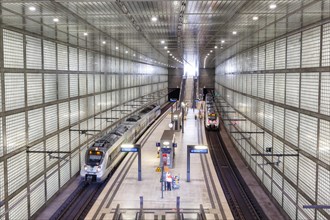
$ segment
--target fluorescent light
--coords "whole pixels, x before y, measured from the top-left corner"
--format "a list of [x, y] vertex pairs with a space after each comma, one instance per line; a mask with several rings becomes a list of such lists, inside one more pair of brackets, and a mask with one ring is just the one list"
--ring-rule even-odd
[[166, 46], [164, 46], [165, 51], [168, 47]]
[[225, 40], [222, 40], [221, 43], [225, 43]]
[[126, 55], [128, 52], [129, 51], [125, 51]]
[[89, 34], [86, 32], [85, 31], [84, 36], [87, 36]]
[[134, 148], [134, 145], [132, 144], [123, 144], [122, 143], [121, 148]]
[[272, 4], [268, 7], [271, 9], [274, 9], [278, 6], [276, 4]]
[[210, 50], [211, 54], [213, 51], [214, 50]]
[[134, 57], [137, 55], [133, 54]]
[[253, 19], [254, 20], [258, 20], [258, 16], [254, 16]]
[[215, 46], [213, 47], [216, 49], [219, 47]]
[[168, 145], [171, 144], [167, 141], [164, 141], [163, 144], [164, 145]]
[[204, 145], [198, 145], [194, 146], [194, 149], [208, 149], [208, 147]]
[[238, 33], [235, 31], [233, 31], [232, 34], [235, 35]]
[[161, 44], [164, 44], [166, 42], [163, 40], [161, 40]]
[[167, 51], [167, 53], [170, 53], [170, 51]]
[[172, 54], [169, 55], [172, 56]]
[[158, 20], [157, 17], [154, 16], [154, 18], [153, 16], [151, 20], [154, 22], [156, 22]]
[[30, 6], [29, 9], [31, 11], [35, 11], [36, 9], [36, 7], [32, 6]]
[[114, 48], [117, 50], [120, 48], [118, 47]]
[[54, 18], [53, 21], [55, 22], [59, 22], [59, 19], [58, 18]]
[[101, 42], [104, 44], [106, 44], [106, 41]]

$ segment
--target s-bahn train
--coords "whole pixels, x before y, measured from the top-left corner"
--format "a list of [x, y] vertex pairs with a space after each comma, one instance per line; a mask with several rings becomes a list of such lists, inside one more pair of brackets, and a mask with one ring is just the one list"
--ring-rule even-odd
[[205, 124], [205, 128], [208, 130], [219, 130], [219, 116], [216, 110], [213, 97], [212, 95], [208, 93], [206, 96], [206, 103], [204, 113], [205, 111], [205, 118], [204, 116]]
[[91, 146], [87, 148], [85, 156], [85, 164], [81, 167], [80, 175], [83, 181], [90, 182], [103, 182], [116, 165], [117, 165], [126, 154], [120, 152], [120, 146], [124, 143], [133, 143], [137, 139], [139, 135], [143, 133], [148, 126], [160, 115], [161, 111], [159, 105], [150, 105], [142, 110], [136, 115], [131, 116], [124, 122], [120, 124], [115, 128], [102, 137], [95, 141]]

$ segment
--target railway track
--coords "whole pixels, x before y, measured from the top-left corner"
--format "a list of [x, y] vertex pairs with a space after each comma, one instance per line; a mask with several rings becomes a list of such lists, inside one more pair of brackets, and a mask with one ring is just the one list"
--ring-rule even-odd
[[251, 192], [241, 176], [224, 145], [219, 133], [211, 131], [206, 131], [206, 136], [208, 143], [212, 159], [220, 182], [231, 210], [235, 219], [240, 220], [264, 219], [268, 219]]
[[[67, 219], [73, 220], [84, 219], [93, 205], [96, 200], [103, 190], [109, 181], [112, 175], [116, 170], [121, 163], [120, 161], [116, 166], [103, 183], [98, 183], [90, 184], [82, 182], [76, 189], [61, 206], [52, 216], [50, 219], [53, 220], [69, 220]], [[163, 114], [169, 109], [172, 104], [168, 104], [161, 109], [161, 113], [160, 120], [158, 120], [153, 123], [148, 128], [153, 127], [158, 125], [166, 115]], [[146, 130], [147, 134], [141, 141], [141, 145], [145, 142], [150, 135], [153, 129], [148, 129], [150, 130]], [[135, 159], [136, 155], [131, 153], [128, 163]], [[143, 134], [137, 139], [139, 140]], [[124, 160], [126, 156], [121, 159]]]

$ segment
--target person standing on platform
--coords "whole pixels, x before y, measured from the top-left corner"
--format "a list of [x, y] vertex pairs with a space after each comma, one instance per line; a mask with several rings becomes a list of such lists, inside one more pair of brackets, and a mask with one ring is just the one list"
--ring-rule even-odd
[[170, 173], [168, 172], [166, 175], [166, 182], [167, 188], [166, 186], [167, 189], [165, 190], [171, 191], [172, 187], [172, 177]]

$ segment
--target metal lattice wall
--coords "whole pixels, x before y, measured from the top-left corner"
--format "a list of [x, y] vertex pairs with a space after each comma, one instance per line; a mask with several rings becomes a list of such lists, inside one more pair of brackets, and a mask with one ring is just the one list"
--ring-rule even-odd
[[[273, 198], [281, 205], [291, 219], [330, 219], [330, 209], [304, 209], [302, 205], [330, 205], [330, 73], [330, 23], [322, 22], [315, 23], [315, 18], [313, 24], [282, 36], [265, 42], [261, 39], [261, 44], [233, 56], [218, 65], [216, 69], [216, 90], [219, 107], [230, 104], [229, 108], [222, 107], [222, 110], [236, 110], [235, 114], [224, 114], [223, 118], [240, 119], [246, 119], [246, 121], [225, 122], [228, 131], [238, 131], [242, 133], [232, 133], [231, 138], [247, 163]], [[272, 148], [273, 153], [283, 154], [298, 153], [300, 157], [281, 157], [278, 165], [272, 163], [277, 161], [277, 157], [266, 156], [262, 157], [251, 156], [251, 154], [265, 153], [268, 147]], [[265, 132], [248, 134], [243, 132], [257, 132]], [[320, 3], [316, 3], [315, 7], [319, 7]], [[309, 7], [304, 10], [313, 10]], [[305, 21], [309, 24], [313, 23]]]
[[[167, 68], [158, 67], [109, 56], [100, 52], [90, 50], [84, 46], [78, 46], [36, 36], [31, 36], [22, 32], [5, 29], [0, 31], [3, 48], [3, 65], [0, 80], [0, 104], [1, 110], [0, 125], [0, 218], [19, 219], [29, 219], [78, 172], [83, 161], [85, 149], [93, 138], [74, 131], [69, 131], [70, 128], [79, 129], [103, 130], [112, 125], [105, 120], [95, 119], [96, 116], [124, 118], [124, 114], [112, 110], [116, 108], [134, 110], [131, 106], [124, 106], [123, 103], [146, 95], [154, 96], [154, 101], [163, 104], [167, 93]], [[27, 146], [30, 150], [72, 151], [66, 155], [66, 160], [50, 159], [46, 154], [26, 153]]]

